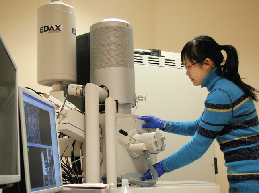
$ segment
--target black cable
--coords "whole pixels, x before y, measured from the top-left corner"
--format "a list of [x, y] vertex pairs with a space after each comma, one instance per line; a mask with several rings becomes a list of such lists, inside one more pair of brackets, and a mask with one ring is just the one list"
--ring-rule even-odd
[[66, 94], [65, 99], [62, 106], [61, 106], [60, 110], [57, 115], [57, 118], [55, 119], [58, 119], [60, 115], [60, 114], [64, 108], [67, 98], [67, 96]]
[[[64, 168], [61, 169], [67, 168], [66, 169], [65, 171], [68, 172], [69, 176], [71, 176], [72, 179], [73, 179], [73, 183], [76, 183], [74, 182], [78, 183], [78, 178], [72, 168], [66, 164], [65, 164], [63, 159], [61, 159], [62, 164], [61, 162], [62, 165], [63, 163]], [[72, 174], [70, 174], [72, 173], [75, 175], [75, 177], [72, 176]], [[68, 171], [72, 171], [71, 172], [71, 173], [70, 172]]]
[[61, 163], [61, 167], [62, 169], [66, 174], [66, 176], [62, 175], [63, 178], [63, 176], [68, 178], [65, 179], [68, 179], [69, 182], [73, 184], [74, 182], [72, 174], [70, 174], [70, 172], [65, 168], [67, 167], [66, 164]]
[[25, 88], [33, 91], [37, 94], [40, 95], [40, 94], [44, 94], [45, 93], [35, 91], [35, 90], [29, 87], [25, 87]]
[[75, 159], [74, 152], [74, 148], [76, 141], [75, 139], [72, 145], [71, 158], [72, 165], [72, 169], [76, 179], [77, 184], [78, 182], [78, 171], [76, 165], [75, 161], [74, 163]]

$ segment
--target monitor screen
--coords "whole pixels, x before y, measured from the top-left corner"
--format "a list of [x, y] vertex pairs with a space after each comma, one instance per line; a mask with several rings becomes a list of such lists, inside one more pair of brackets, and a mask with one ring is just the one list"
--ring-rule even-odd
[[18, 105], [17, 74], [17, 69], [7, 49], [1, 34], [0, 35], [0, 185], [4, 185], [20, 181], [20, 159], [19, 152], [19, 130], [18, 109]]
[[42, 193], [49, 192], [56, 192], [62, 190], [62, 182], [60, 164], [60, 159], [58, 141], [56, 126], [55, 112], [55, 108], [54, 104], [32, 91], [22, 87], [19, 87], [19, 103], [20, 115], [23, 155], [25, 179], [26, 192], [28, 193], [32, 192], [34, 193], [38, 192]]

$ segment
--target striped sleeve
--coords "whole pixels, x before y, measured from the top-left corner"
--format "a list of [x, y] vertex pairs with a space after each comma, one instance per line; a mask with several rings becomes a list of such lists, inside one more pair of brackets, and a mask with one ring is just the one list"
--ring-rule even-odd
[[166, 127], [163, 131], [172, 133], [185, 136], [193, 136], [197, 130], [198, 129], [201, 118], [201, 116], [198, 120], [190, 121], [180, 122], [182, 121], [166, 121]]
[[[196, 131], [194, 136], [190, 142], [189, 142], [183, 147], [178, 151], [163, 160], [162, 164], [167, 173], [169, 172], [182, 167], [191, 163], [200, 158], [208, 149], [214, 140], [219, 134], [220, 132], [229, 121], [232, 117], [232, 112], [231, 101], [227, 93], [221, 90], [217, 90], [209, 94], [205, 102], [205, 108], [203, 114], [200, 119], [197, 131]], [[182, 122], [182, 125], [188, 126], [188, 122]]]

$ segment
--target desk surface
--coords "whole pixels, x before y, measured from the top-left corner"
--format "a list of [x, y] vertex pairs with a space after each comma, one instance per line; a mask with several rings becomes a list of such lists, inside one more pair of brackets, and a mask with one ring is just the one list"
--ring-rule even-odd
[[[220, 186], [214, 183], [202, 181], [158, 181], [156, 185], [152, 187], [142, 187], [130, 186], [130, 189], [135, 193], [158, 193], [156, 192], [170, 193], [174, 192], [175, 193], [191, 193], [189, 192], [196, 193], [209, 193], [207, 192], [214, 193], [220, 193]], [[119, 193], [119, 192], [121, 188], [110, 188], [109, 190], [101, 189], [87, 189], [69, 188], [65, 187], [63, 191], [59, 192], [60, 193]]]

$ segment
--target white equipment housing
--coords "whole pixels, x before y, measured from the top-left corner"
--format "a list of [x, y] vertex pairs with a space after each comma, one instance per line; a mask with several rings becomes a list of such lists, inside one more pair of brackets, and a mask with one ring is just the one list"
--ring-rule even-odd
[[117, 19], [106, 19], [96, 23], [91, 26], [90, 31], [90, 79], [91, 83], [98, 85], [96, 86], [105, 85], [109, 90], [109, 96], [113, 98], [118, 101], [119, 105], [119, 111], [126, 113], [131, 113], [130, 110], [131, 105], [135, 103], [135, 87], [134, 64], [134, 53], [133, 30], [131, 25], [127, 22], [123, 20]]
[[66, 109], [68, 110], [63, 110], [60, 114], [60, 116], [59, 121], [57, 126], [59, 131], [71, 137], [79, 142], [84, 142], [85, 140], [84, 135], [85, 137], [84, 122], [84, 115], [76, 110], [74, 109]]
[[51, 86], [58, 81], [63, 87], [70, 83], [76, 83], [76, 17], [74, 8], [68, 5], [63, 3], [59, 0], [51, 0], [53, 1], [38, 8], [37, 17], [37, 66], [37, 82], [42, 85], [47, 86]]
[[[142, 134], [140, 133], [151, 133], [155, 131], [155, 129], [142, 129], [141, 127], [144, 121], [140, 120], [136, 120], [139, 116], [131, 114], [126, 114], [116, 113], [116, 118], [115, 116], [116, 121], [115, 130], [115, 141], [116, 147], [115, 145], [116, 157], [116, 167], [115, 171], [117, 177], [122, 177], [123, 174], [132, 174], [131, 178], [136, 178], [137, 173], [144, 173], [148, 168], [147, 162], [143, 153], [135, 152], [131, 152], [129, 149], [129, 145], [133, 144], [131, 140], [131, 132]], [[110, 156], [110, 151], [107, 151], [107, 143], [112, 143], [108, 135], [104, 129], [106, 127], [104, 115], [100, 115], [100, 125], [103, 130], [103, 141], [101, 147], [103, 151], [103, 157], [100, 159], [103, 159], [103, 163], [101, 166], [101, 176], [110, 176], [107, 172], [108, 167], [112, 167], [106, 164]], [[152, 163], [156, 163], [157, 159], [157, 154], [152, 154], [151, 157]], [[127, 136], [123, 135], [118, 131], [122, 129], [130, 134]]]
[[[155, 153], [163, 149], [164, 145], [157, 142], [163, 136], [154, 133], [154, 129], [142, 129], [141, 125], [145, 122], [137, 119], [138, 115], [131, 114], [131, 107], [136, 105], [136, 101], [145, 98], [146, 94], [136, 97], [135, 90], [134, 53], [133, 28], [127, 21], [111, 18], [113, 19], [105, 19], [97, 22], [90, 27], [90, 83], [79, 87], [75, 86], [68, 87], [74, 89], [74, 94], [84, 96], [85, 98], [85, 116], [74, 109], [66, 109], [60, 112], [59, 122], [58, 126], [60, 130], [78, 141], [77, 148], [81, 146], [80, 142], [84, 143], [82, 150], [84, 156], [83, 160], [84, 178], [85, 182], [90, 183], [100, 183], [100, 177], [105, 175], [110, 186], [110, 193], [117, 193], [120, 189], [117, 188], [117, 178], [123, 173], [135, 173], [144, 172], [149, 168], [144, 156], [141, 156], [141, 151], [146, 149]], [[37, 80], [39, 84], [46, 86], [52, 86], [54, 93], [58, 90], [57, 94], [63, 103], [62, 96], [61, 87], [76, 82], [76, 19], [75, 11], [72, 7], [61, 2], [61, 0], [52, 0], [52, 2], [38, 8], [38, 30], [37, 32], [38, 44], [37, 52], [38, 56], [38, 69]], [[143, 64], [149, 62], [155, 65], [160, 64], [181, 68], [181, 61], [179, 55], [173, 56], [174, 60], [167, 60], [164, 58], [135, 55], [135, 61], [143, 59]], [[163, 187], [149, 188], [135, 188], [136, 192], [167, 192], [173, 190], [164, 186]], [[99, 114], [99, 102], [105, 92], [105, 114]], [[69, 143], [67, 147], [62, 149], [63, 155], [66, 157], [71, 145]], [[120, 128], [130, 134], [126, 137], [119, 133]], [[59, 140], [63, 144], [73, 142], [69, 139]], [[154, 164], [157, 160], [157, 156], [155, 154], [150, 157]], [[106, 97], [106, 89], [100, 89], [100, 86], [105, 86], [109, 91]], [[140, 133], [150, 133], [147, 135], [139, 136]], [[104, 159], [101, 168], [100, 166], [100, 160]], [[100, 144], [101, 137], [104, 137], [103, 143]], [[104, 133], [100, 137], [100, 130]], [[99, 152], [102, 150], [103, 154]]]

